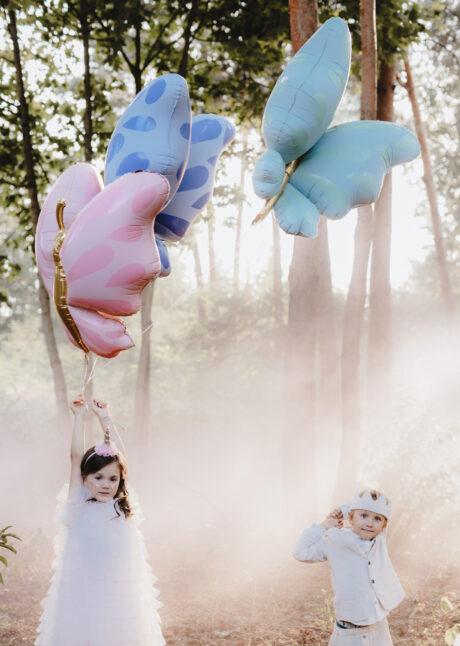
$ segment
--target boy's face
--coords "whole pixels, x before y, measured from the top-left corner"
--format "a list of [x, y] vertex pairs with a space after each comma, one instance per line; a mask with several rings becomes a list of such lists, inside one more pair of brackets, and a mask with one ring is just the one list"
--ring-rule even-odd
[[352, 517], [350, 519], [352, 531], [357, 534], [361, 538], [367, 540], [371, 540], [380, 534], [386, 526], [387, 522], [385, 517], [377, 513], [365, 510], [358, 509], [353, 511]]

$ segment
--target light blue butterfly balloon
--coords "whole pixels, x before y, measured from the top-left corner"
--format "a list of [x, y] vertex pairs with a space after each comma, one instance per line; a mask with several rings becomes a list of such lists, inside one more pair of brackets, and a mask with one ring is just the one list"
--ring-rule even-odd
[[214, 180], [216, 163], [222, 150], [228, 145], [235, 135], [235, 130], [232, 124], [225, 118], [210, 114], [202, 114], [192, 118], [191, 143], [188, 164], [175, 196], [165, 209], [155, 219], [155, 233], [158, 237], [167, 241], [176, 241], [184, 236], [191, 223], [205, 207], [211, 199]]
[[274, 198], [280, 191], [285, 177], [286, 163], [296, 160], [296, 166], [274, 207], [275, 216], [282, 229], [289, 233], [312, 237], [316, 236], [320, 213], [330, 218], [340, 218], [357, 206], [374, 202], [378, 197], [386, 174], [393, 166], [413, 160], [420, 152], [418, 140], [408, 129], [389, 122], [365, 121], [347, 123], [327, 130], [344, 90], [349, 72], [351, 41], [347, 25], [342, 19], [331, 18], [300, 49], [281, 75], [267, 103], [263, 119], [262, 132], [268, 149], [257, 162], [253, 176], [254, 189], [258, 196], [267, 199]]

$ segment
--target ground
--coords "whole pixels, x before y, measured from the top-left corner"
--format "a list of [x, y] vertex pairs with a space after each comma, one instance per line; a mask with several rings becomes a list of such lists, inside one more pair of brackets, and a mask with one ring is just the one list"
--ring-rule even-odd
[[[333, 606], [327, 566], [306, 566], [297, 563], [275, 567], [255, 575], [245, 573], [239, 586], [229, 584], [233, 578], [208, 569], [200, 585], [195, 584], [197, 572], [190, 578], [188, 569], [182, 560], [172, 567], [168, 562], [168, 574], [157, 567], [161, 583], [161, 599], [164, 605], [161, 611], [164, 635], [169, 646], [295, 646], [313, 644], [317, 646], [326, 646], [332, 629]], [[0, 646], [32, 646], [40, 614], [39, 604], [48, 586], [52, 553], [50, 540], [39, 534], [21, 543], [19, 554], [10, 558], [10, 564], [4, 572], [5, 585], [0, 587]], [[425, 579], [422, 574], [415, 580], [400, 572], [402, 582], [409, 596], [390, 616], [390, 626], [395, 646], [445, 646], [444, 634], [454, 623], [460, 623], [460, 591], [455, 589], [452, 573], [446, 570], [434, 572], [432, 567]], [[233, 577], [237, 577], [237, 567], [233, 563]], [[450, 601], [440, 602], [446, 596]]]

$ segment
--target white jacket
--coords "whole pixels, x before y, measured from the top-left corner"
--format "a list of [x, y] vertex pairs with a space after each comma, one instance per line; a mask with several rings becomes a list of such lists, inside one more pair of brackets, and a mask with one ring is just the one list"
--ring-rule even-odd
[[331, 569], [332, 584], [334, 589], [336, 618], [360, 625], [366, 625], [376, 620], [376, 604], [384, 610], [377, 615], [379, 620], [401, 602], [405, 595], [391, 563], [386, 546], [386, 532], [382, 532], [372, 541], [363, 541], [351, 530], [332, 528], [326, 530], [320, 525], [314, 524], [304, 530], [295, 546], [293, 555], [297, 560], [305, 562], [318, 562], [327, 560]]

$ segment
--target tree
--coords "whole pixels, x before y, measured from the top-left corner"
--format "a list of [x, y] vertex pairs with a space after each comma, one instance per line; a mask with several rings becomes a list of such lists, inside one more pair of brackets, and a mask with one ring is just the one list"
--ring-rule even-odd
[[[312, 239], [295, 236], [294, 249], [289, 274], [289, 300], [288, 321], [286, 329], [286, 366], [285, 397], [287, 412], [284, 443], [284, 471], [286, 494], [286, 499], [291, 501], [287, 513], [291, 514], [297, 506], [297, 497], [304, 499], [306, 491], [314, 509], [315, 503], [316, 434], [316, 364], [315, 360], [318, 316], [319, 312], [319, 294], [321, 289], [320, 260], [321, 239], [325, 234], [325, 228], [320, 226], [318, 238]], [[294, 54], [318, 28], [318, 9], [316, 0], [289, 0], [292, 48]]]
[[[341, 365], [342, 429], [342, 457], [337, 486], [337, 493], [342, 490], [344, 485], [355, 477], [358, 470], [361, 416], [360, 359], [361, 351], [361, 339], [367, 288], [367, 274], [372, 233], [373, 210], [371, 205], [358, 208], [358, 221], [355, 231], [353, 269], [346, 301], [343, 326]], [[361, 111], [360, 118], [371, 120], [376, 118], [377, 90], [377, 57], [375, 0], [360, 0], [361, 50]]]
[[[368, 342], [368, 398], [370, 409], [379, 419], [390, 410], [392, 335], [390, 267], [391, 237], [391, 171], [386, 178], [379, 198], [375, 206], [370, 279]], [[379, 70], [377, 90], [377, 120], [394, 121], [394, 92], [396, 80], [396, 63], [404, 54], [409, 44], [417, 39], [424, 26], [420, 21], [420, 10], [417, 4], [408, 5], [400, 0], [393, 0], [386, 2], [378, 1], [377, 8]]]
[[[15, 83], [16, 105], [9, 108], [17, 109], [19, 120], [19, 129], [22, 140], [22, 150], [25, 168], [25, 175], [24, 182], [19, 185], [26, 187], [30, 208], [30, 221], [33, 237], [35, 235], [40, 209], [36, 173], [37, 153], [32, 140], [32, 132], [33, 122], [31, 118], [28, 98], [26, 94], [25, 80], [22, 65], [20, 43], [17, 26], [17, 16], [15, 8], [4, 9], [5, 24], [12, 44], [12, 58], [11, 62], [15, 71]], [[67, 394], [64, 374], [57, 347], [52, 320], [48, 293], [39, 275], [38, 280], [38, 290], [42, 324], [42, 329], [45, 339], [51, 367], [59, 419], [60, 423], [65, 425], [68, 419]], [[3, 183], [8, 183], [8, 179], [3, 179]]]
[[430, 208], [436, 253], [436, 259], [443, 302], [446, 314], [453, 324], [454, 305], [452, 287], [448, 269], [440, 215], [438, 205], [438, 201], [436, 187], [434, 181], [430, 155], [415, 86], [413, 79], [411, 67], [407, 56], [404, 61], [404, 65], [406, 74], [406, 81], [401, 83], [408, 93], [411, 102], [417, 135], [420, 143], [424, 170], [424, 178]]
[[[259, 0], [260, 12], [248, 8], [242, 0], [194, 0], [185, 6], [181, 1], [156, 3], [154, 14], [152, 5], [139, 0], [129, 0], [120, 5], [107, 6], [97, 3], [93, 7], [92, 20], [98, 24], [97, 41], [106, 61], [116, 69], [125, 68], [133, 78], [135, 94], [141, 90], [143, 77], [151, 70], [156, 73], [167, 71], [180, 73], [188, 82], [193, 112], [200, 112], [217, 104], [223, 112], [234, 109], [239, 98], [238, 114], [242, 118], [252, 115], [266, 97], [267, 89], [254, 79], [271, 64], [278, 73], [282, 55], [281, 48], [277, 49], [283, 23], [278, 19], [268, 28], [264, 18], [268, 12], [275, 13], [277, 3], [269, 9]], [[140, 400], [149, 393], [149, 362], [145, 356], [150, 354], [150, 329], [143, 328], [139, 365], [143, 365], [136, 391], [136, 411], [143, 411], [144, 417], [135, 419], [141, 435], [146, 437], [149, 426], [149, 405]], [[146, 294], [141, 308], [151, 307], [152, 297]], [[143, 312], [144, 321], [150, 320], [150, 314]], [[153, 291], [153, 285], [148, 285], [143, 292]], [[209, 232], [212, 233], [212, 223], [209, 217]], [[274, 33], [278, 35], [274, 42], [270, 40]], [[215, 265], [210, 262], [211, 272]]]

